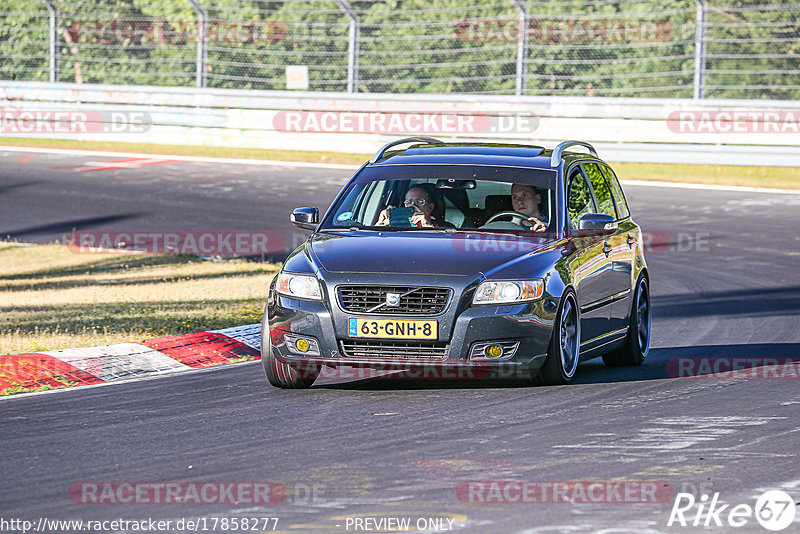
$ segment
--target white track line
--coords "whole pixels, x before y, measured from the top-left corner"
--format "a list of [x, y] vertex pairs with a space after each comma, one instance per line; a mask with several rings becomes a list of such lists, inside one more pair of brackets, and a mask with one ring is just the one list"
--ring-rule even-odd
[[[183, 161], [242, 164], [261, 166], [300, 167], [356, 170], [360, 166], [340, 164], [308, 162], [294, 162], [271, 160], [224, 158], [192, 156], [184, 156], [164, 154], [149, 154], [125, 152], [111, 152], [67, 149], [24, 147], [17, 147], [0, 145], [0, 152], [6, 151], [19, 152], [45, 153], [71, 155], [79, 155], [127, 158], [168, 159]], [[371, 155], [364, 155], [364, 161], [368, 159]]]
[[[295, 162], [267, 160], [224, 158], [144, 154], [132, 153], [102, 152], [83, 150], [18, 147], [0, 145], [0, 152], [6, 151], [61, 154], [70, 155], [86, 155], [114, 157], [131, 157], [152, 158], [156, 156], [163, 159], [173, 159], [183, 161], [239, 164], [261, 166], [275, 166], [289, 168], [319, 168], [349, 170], [354, 171], [360, 167], [352, 165], [306, 162]], [[752, 187], [670, 182], [641, 180], [622, 180], [622, 183], [637, 186], [665, 187], [674, 188], [760, 193], [800, 195], [800, 190], [793, 190]], [[369, 157], [365, 155], [365, 161]]]

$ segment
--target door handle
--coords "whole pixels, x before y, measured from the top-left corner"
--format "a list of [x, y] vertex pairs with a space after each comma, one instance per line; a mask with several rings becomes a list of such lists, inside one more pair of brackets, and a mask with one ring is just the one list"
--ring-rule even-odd
[[629, 234], [627, 236], [626, 243], [628, 244], [629, 248], [632, 248], [634, 243], [637, 241]]
[[612, 251], [612, 247], [610, 246], [608, 242], [605, 242], [602, 251], [606, 257], [609, 257], [610, 252]]

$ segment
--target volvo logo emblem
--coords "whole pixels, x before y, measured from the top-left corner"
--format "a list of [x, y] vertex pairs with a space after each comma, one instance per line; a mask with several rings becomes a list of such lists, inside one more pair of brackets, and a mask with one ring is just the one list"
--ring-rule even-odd
[[387, 293], [385, 302], [388, 307], [399, 307], [400, 303], [400, 293]]

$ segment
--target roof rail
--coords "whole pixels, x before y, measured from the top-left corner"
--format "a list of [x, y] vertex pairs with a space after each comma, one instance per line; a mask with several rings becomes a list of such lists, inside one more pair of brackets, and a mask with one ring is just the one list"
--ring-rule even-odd
[[385, 145], [376, 152], [369, 161], [370, 163], [374, 163], [382, 157], [387, 149], [397, 145], [412, 142], [422, 142], [432, 144], [442, 144], [443, 141], [430, 137], [418, 136], [416, 137], [410, 137], [390, 142]]
[[587, 147], [593, 156], [598, 157], [597, 152], [591, 144], [585, 142], [573, 140], [565, 141], [557, 145], [553, 150], [551, 158], [551, 168], [555, 168], [559, 166], [562, 158], [562, 154], [566, 148], [577, 145]]

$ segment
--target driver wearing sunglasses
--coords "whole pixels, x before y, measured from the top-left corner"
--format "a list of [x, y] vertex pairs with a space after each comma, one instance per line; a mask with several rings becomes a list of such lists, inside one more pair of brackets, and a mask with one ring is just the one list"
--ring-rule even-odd
[[[410, 219], [411, 223], [419, 227], [440, 227], [440, 225], [432, 216], [434, 210], [436, 206], [430, 195], [423, 187], [415, 186], [408, 190], [405, 197], [404, 207], [414, 207], [414, 212]], [[393, 206], [388, 206], [382, 211], [376, 224], [378, 226], [388, 226], [390, 222], [390, 218], [389, 211], [396, 208]]]

